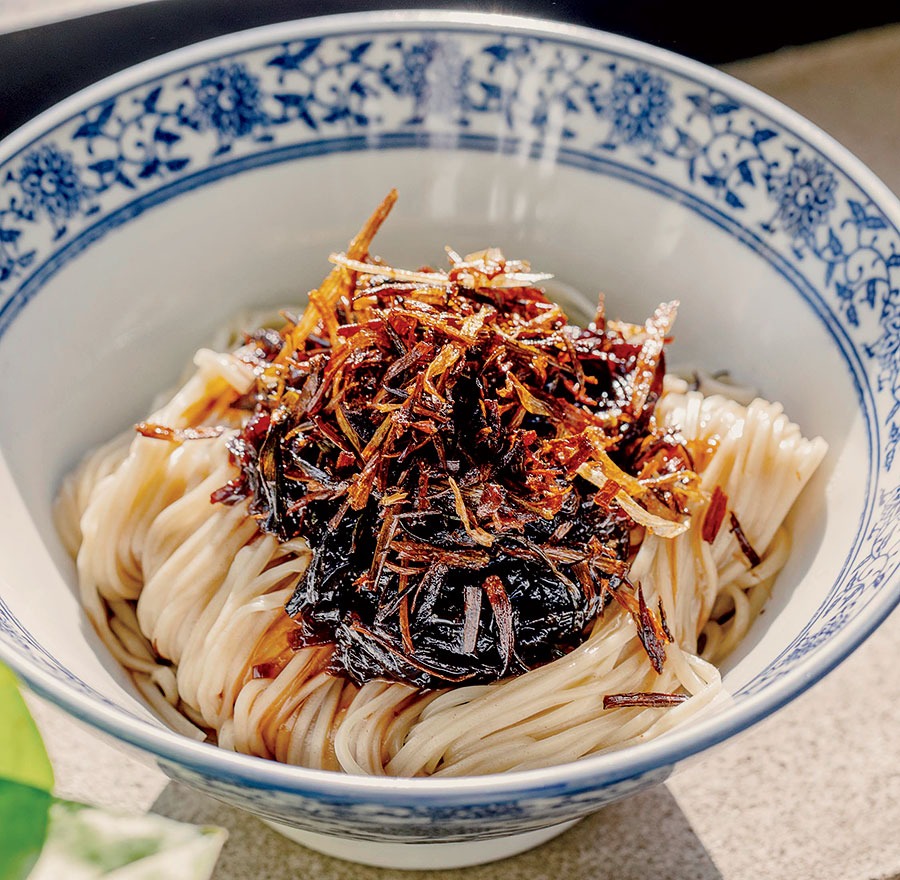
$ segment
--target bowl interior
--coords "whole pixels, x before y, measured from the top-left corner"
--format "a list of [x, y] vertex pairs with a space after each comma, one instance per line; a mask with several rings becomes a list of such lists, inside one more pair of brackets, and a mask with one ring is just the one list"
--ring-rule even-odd
[[[372, 70], [405, 39], [409, 47], [430, 45], [425, 71], [460, 55], [491, 81], [502, 93], [515, 80], [519, 91], [460, 126], [452, 123], [462, 104], [454, 88], [401, 95], [385, 88], [367, 98], [370, 118], [382, 114], [376, 135], [359, 120], [345, 120], [340, 131], [271, 122], [291, 71], [271, 64], [283, 45], [311, 60], [332, 42], [350, 46], [364, 28], [310, 24], [248, 37], [238, 55], [212, 46], [152, 66], [38, 122], [0, 156], [7, 227], [22, 230], [5, 248], [21, 256], [29, 236], [36, 241], [34, 262], [4, 279], [0, 334], [0, 491], [11, 527], [0, 533], [0, 635], [10, 659], [35, 666], [67, 688], [159, 727], [92, 632], [78, 606], [74, 569], [55, 534], [50, 508], [61, 479], [87, 449], [131, 425], [183, 371], [194, 350], [242, 308], [299, 303], [328, 270], [327, 255], [345, 243], [391, 186], [399, 188], [400, 202], [376, 240], [375, 250], [398, 266], [442, 265], [445, 244], [463, 253], [493, 245], [550, 273], [584, 297], [575, 314], [604, 291], [609, 315], [640, 323], [661, 300], [681, 300], [670, 362], [728, 371], [769, 399], [779, 400], [807, 436], [825, 436], [830, 453], [793, 514], [794, 550], [765, 612], [724, 668], [726, 688], [737, 698], [726, 714], [770, 691], [770, 706], [836, 660], [841, 638], [860, 639], [897, 599], [887, 586], [897, 562], [874, 545], [891, 521], [886, 434], [894, 391], [878, 378], [885, 365], [871, 351], [891, 335], [865, 297], [881, 297], [889, 254], [897, 254], [897, 206], [849, 159], [810, 128], [734, 83], [646, 48], [582, 32], [537, 33], [531, 25], [507, 22], [501, 26], [381, 25], [364, 57]], [[107, 142], [76, 134], [85, 124], [105, 125], [144, 100], [142, 132], [175, 131], [188, 166], [102, 190], [95, 152]], [[237, 65], [256, 82], [258, 118], [218, 125], [210, 114], [190, 124], [145, 109], [155, 87], [162, 107], [171, 89], [187, 89], [179, 99], [203, 110], [203, 78]], [[86, 192], [69, 213], [27, 177], [42, 149], [66, 154]], [[558, 72], [583, 55], [575, 112], [545, 94], [553, 58]], [[120, 159], [141, 151], [136, 133], [124, 126], [117, 147]], [[34, 219], [17, 223], [7, 207], [17, 197]], [[498, 48], [519, 46], [519, 69]], [[695, 166], [683, 159], [687, 137], [694, 139]], [[65, 184], [59, 168], [37, 184]], [[320, 28], [321, 45], [308, 42], [308, 28]], [[858, 208], [872, 228], [852, 227]], [[549, 103], [548, 117], [538, 126], [531, 121]], [[163, 137], [160, 156], [176, 153]], [[855, 324], [846, 308], [860, 303]]]

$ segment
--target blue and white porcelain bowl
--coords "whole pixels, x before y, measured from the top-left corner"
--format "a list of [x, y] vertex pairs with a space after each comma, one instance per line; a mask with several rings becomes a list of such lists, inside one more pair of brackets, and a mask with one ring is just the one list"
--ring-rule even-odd
[[[711, 69], [631, 41], [579, 28], [499, 16], [425, 12], [347, 16], [279, 25], [205, 43], [136, 67], [82, 92], [15, 133], [0, 146], [0, 487], [5, 527], [0, 535], [0, 654], [34, 689], [93, 726], [152, 756], [174, 777], [294, 830], [301, 839], [345, 856], [394, 864], [460, 865], [509, 854], [550, 836], [563, 824], [665, 778], [677, 763], [725, 739], [781, 707], [839, 663], [885, 618], [900, 596], [900, 463], [900, 203], [865, 167], [816, 128], [769, 98]], [[53, 529], [50, 505], [61, 478], [87, 449], [140, 417], [217, 325], [243, 307], [294, 300], [325, 274], [327, 253], [340, 248], [392, 185], [402, 197], [376, 248], [398, 264], [441, 261], [445, 243], [463, 253], [492, 244], [592, 296], [603, 288], [611, 314], [641, 321], [660, 300], [681, 299], [674, 358], [723, 369], [782, 403], [807, 434], [826, 437], [830, 453], [794, 516], [795, 548], [766, 611], [723, 671], [732, 704], [652, 742], [545, 770], [454, 780], [360, 778], [283, 766], [182, 739], [154, 718], [94, 635], [76, 599], [74, 570]]]

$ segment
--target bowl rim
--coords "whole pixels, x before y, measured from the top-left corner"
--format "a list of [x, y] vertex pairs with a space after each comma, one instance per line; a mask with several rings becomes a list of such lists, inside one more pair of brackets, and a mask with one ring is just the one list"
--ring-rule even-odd
[[[814, 650], [790, 671], [726, 711], [702, 717], [648, 742], [544, 768], [456, 778], [402, 778], [361, 776], [301, 767], [241, 754], [193, 740], [95, 700], [35, 665], [0, 639], [0, 656], [33, 690], [89, 725], [169, 762], [215, 778], [224, 778], [250, 787], [353, 800], [363, 798], [382, 804], [473, 804], [531, 794], [578, 793], [664, 770], [754, 725], [808, 689], [852, 653], [900, 603], [900, 578], [894, 577], [841, 632]], [[866, 192], [895, 227], [900, 227], [900, 202], [891, 190], [851, 152], [803, 116], [765, 93], [715, 68], [634, 39], [581, 26], [516, 15], [424, 9], [382, 10], [313, 17], [261, 26], [205, 40], [144, 61], [102, 79], [50, 107], [0, 141], [0, 165], [79, 110], [145, 82], [207, 60], [257, 48], [267, 43], [360, 31], [389, 31], [397, 27], [469, 31], [486, 30], [565, 40], [598, 50], [616, 52], [717, 88], [740, 99], [743, 104], [778, 121], [787, 130], [815, 148]]]

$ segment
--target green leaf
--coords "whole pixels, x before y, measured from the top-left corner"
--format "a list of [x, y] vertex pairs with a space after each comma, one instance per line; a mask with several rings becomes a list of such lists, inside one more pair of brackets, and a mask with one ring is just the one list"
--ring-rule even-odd
[[0, 663], [0, 880], [60, 880], [71, 877], [90, 880], [209, 880], [228, 833], [222, 828], [193, 826], [152, 814], [132, 816], [52, 798], [53, 773], [39, 733], [18, 690], [16, 678]]
[[0, 879], [5, 880], [24, 880], [29, 874], [39, 857], [46, 835], [48, 823], [48, 812], [53, 798], [49, 792], [12, 782], [0, 780]]
[[38, 731], [19, 692], [16, 679], [6, 667], [0, 664], [0, 877], [4, 880], [21, 880], [26, 877], [38, 858], [46, 835], [53, 782], [52, 769]]
[[36, 726], [19, 692], [16, 679], [8, 668], [0, 663], [0, 779], [18, 783], [42, 791], [51, 791], [53, 787], [53, 774], [51, 765]]
[[153, 814], [129, 815], [60, 800], [54, 803], [50, 811], [50, 824], [43, 852], [29, 880], [59, 880], [66, 877], [77, 877], [81, 880], [209, 880], [228, 833], [222, 828], [194, 826]]

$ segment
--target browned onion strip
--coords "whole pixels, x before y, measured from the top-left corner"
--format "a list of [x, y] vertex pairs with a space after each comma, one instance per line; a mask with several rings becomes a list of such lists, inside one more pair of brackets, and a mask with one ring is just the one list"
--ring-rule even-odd
[[704, 516], [701, 535], [704, 542], [713, 543], [721, 527], [726, 512], [728, 499], [726, 494], [716, 485]]
[[665, 643], [672, 640], [668, 629], [656, 615], [650, 610], [645, 601], [642, 588], [638, 585], [637, 596], [619, 589], [612, 590], [611, 595], [622, 607], [630, 613], [635, 623], [637, 634], [655, 672], [661, 673], [666, 659], [666, 652]]
[[530, 413], [549, 418], [553, 418], [554, 414], [551, 406], [541, 400], [534, 395], [510, 372], [508, 378], [514, 389], [522, 406]]
[[634, 414], [641, 412], [649, 396], [658, 363], [662, 353], [666, 337], [670, 331], [675, 319], [679, 302], [673, 301], [659, 305], [653, 315], [646, 321], [645, 328], [647, 335], [638, 358], [631, 400], [631, 409]]
[[476, 543], [486, 547], [492, 546], [494, 539], [489, 533], [472, 523], [459, 486], [456, 481], [452, 476], [448, 476], [448, 481], [454, 496], [455, 508], [458, 516], [464, 528]]
[[508, 595], [500, 578], [496, 575], [490, 575], [485, 579], [484, 589], [492, 609], [499, 633], [501, 654], [504, 660], [504, 669], [507, 669], [512, 659], [514, 648], [514, 638], [512, 610]]
[[408, 654], [414, 653], [414, 644], [412, 638], [409, 621], [409, 608], [408, 595], [404, 595], [401, 600], [399, 607], [399, 619], [404, 651]]
[[464, 610], [465, 620], [463, 632], [463, 654], [475, 654], [482, 600], [482, 590], [476, 585], [469, 584], [465, 587], [464, 598]]
[[658, 674], [662, 672], [666, 657], [665, 643], [667, 639], [667, 634], [663, 628], [661, 623], [650, 611], [645, 601], [642, 588], [638, 587], [638, 596], [639, 612], [637, 617], [638, 627], [638, 634], [653, 668]]
[[343, 253], [331, 253], [328, 258], [331, 263], [353, 271], [369, 275], [374, 278], [431, 285], [445, 284], [450, 285], [450, 281], [444, 273], [434, 272], [420, 272], [407, 270], [374, 263], [365, 262], [355, 259]]
[[[689, 523], [665, 519], [649, 512], [643, 508], [622, 488], [613, 497], [625, 513], [636, 523], [643, 526], [651, 533], [666, 538], [671, 538], [683, 533], [689, 527]], [[589, 481], [602, 490], [608, 481], [599, 467], [590, 463], [586, 463], [578, 468], [577, 473], [583, 478]]]
[[178, 428], [142, 421], [135, 425], [135, 431], [145, 437], [178, 443], [195, 440], [211, 439], [221, 436], [226, 429], [222, 426], [210, 426]]
[[[360, 231], [351, 242], [347, 250], [347, 257], [354, 260], [364, 257], [367, 253], [375, 235], [397, 201], [398, 194], [396, 189], [392, 189], [366, 222]], [[306, 339], [313, 332], [320, 317], [319, 308], [308, 308], [304, 312], [300, 320], [291, 330], [283, 348], [276, 360], [282, 362], [303, 346]], [[340, 297], [348, 283], [349, 272], [343, 267], [337, 265], [329, 274], [318, 290], [321, 307], [334, 304]]]
[[689, 696], [685, 694], [647, 692], [645, 693], [624, 693], [605, 695], [603, 699], [603, 709], [626, 708], [660, 708], [676, 706], [688, 700]]
[[750, 564], [751, 568], [758, 566], [761, 561], [760, 557], [752, 546], [742, 529], [735, 513], [731, 512], [730, 516], [731, 528], [730, 530], [735, 536], [743, 553]]

